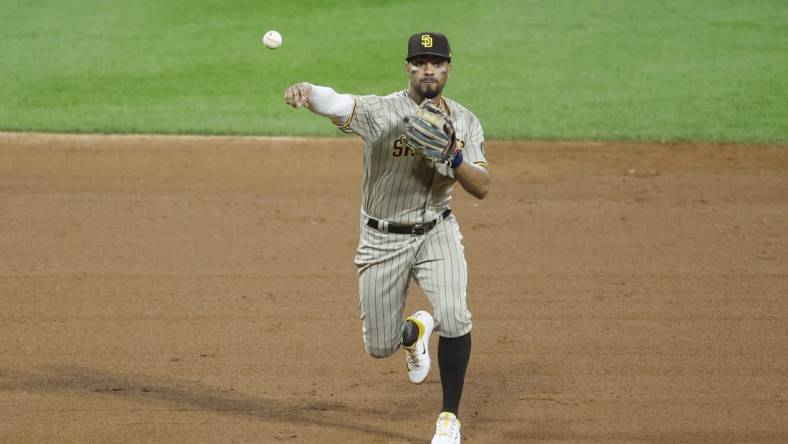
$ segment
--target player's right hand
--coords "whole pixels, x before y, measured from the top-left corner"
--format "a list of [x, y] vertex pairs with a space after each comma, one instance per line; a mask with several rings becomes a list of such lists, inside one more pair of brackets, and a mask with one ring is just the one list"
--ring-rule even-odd
[[284, 95], [285, 102], [294, 108], [307, 107], [309, 106], [308, 99], [311, 92], [312, 86], [309, 82], [300, 82], [288, 87]]

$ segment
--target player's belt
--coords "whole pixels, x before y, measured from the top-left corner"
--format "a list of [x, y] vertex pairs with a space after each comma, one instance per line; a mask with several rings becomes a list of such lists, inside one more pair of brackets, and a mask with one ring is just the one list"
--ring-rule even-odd
[[439, 217], [429, 222], [412, 225], [405, 225], [389, 224], [370, 217], [366, 224], [375, 229], [386, 232], [397, 234], [410, 234], [414, 236], [424, 235], [437, 225], [437, 223], [449, 216], [451, 212], [451, 209], [445, 209]]

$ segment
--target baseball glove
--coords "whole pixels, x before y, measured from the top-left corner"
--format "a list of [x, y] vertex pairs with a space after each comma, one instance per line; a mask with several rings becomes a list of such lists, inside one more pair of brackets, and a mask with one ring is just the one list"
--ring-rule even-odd
[[436, 163], [447, 163], [452, 161], [457, 154], [454, 128], [450, 117], [431, 100], [424, 100], [414, 116], [405, 118], [405, 131], [404, 142], [406, 146], [419, 153], [428, 159]]

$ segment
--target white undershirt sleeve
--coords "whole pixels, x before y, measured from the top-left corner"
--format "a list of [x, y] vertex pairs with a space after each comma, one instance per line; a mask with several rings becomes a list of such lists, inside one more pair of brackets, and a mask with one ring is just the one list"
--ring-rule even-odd
[[309, 105], [309, 109], [314, 113], [330, 118], [335, 122], [346, 122], [350, 117], [352, 113], [354, 104], [354, 100], [352, 96], [348, 94], [340, 94], [330, 87], [312, 85], [310, 94], [308, 99]]

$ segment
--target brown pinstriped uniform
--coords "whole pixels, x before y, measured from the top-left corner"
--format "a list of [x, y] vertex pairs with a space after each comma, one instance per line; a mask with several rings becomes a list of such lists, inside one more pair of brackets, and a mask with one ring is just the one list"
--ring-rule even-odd
[[[431, 303], [438, 333], [446, 337], [462, 336], [471, 330], [471, 316], [466, 304], [467, 270], [460, 230], [454, 215], [442, 220], [429, 232], [420, 236], [385, 232], [386, 224], [409, 225], [429, 222], [438, 218], [449, 207], [452, 189], [455, 183], [454, 172], [448, 165], [436, 165], [405, 147], [403, 142], [404, 118], [415, 115], [418, 106], [404, 90], [385, 96], [354, 96], [355, 102], [353, 113], [346, 124], [340, 128], [345, 132], [358, 134], [364, 140], [361, 222], [361, 234], [355, 261], [358, 268], [361, 314], [365, 347], [373, 356], [388, 356], [400, 347], [407, 288], [412, 277], [422, 289]], [[475, 115], [461, 105], [449, 99], [443, 99], [443, 105], [448, 109], [463, 150], [464, 161], [486, 166], [481, 125]], [[370, 217], [381, 221], [384, 231], [366, 225]]]

